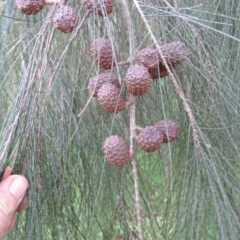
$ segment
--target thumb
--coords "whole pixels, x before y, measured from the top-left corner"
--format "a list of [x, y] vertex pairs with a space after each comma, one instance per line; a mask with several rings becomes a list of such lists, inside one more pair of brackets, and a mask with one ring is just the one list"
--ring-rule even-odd
[[25, 194], [28, 187], [28, 183], [26, 179], [26, 178], [23, 177], [18, 175], [11, 175], [0, 182], [0, 238], [4, 236], [10, 232], [14, 227], [16, 222], [15, 212], [22, 200]]

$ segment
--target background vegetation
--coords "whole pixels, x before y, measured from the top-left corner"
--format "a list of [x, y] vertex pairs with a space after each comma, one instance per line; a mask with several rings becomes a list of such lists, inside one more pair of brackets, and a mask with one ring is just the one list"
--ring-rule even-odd
[[[86, 20], [82, 28], [70, 34], [63, 34], [54, 28], [51, 18], [57, 6], [47, 7], [35, 16], [22, 15], [17, 8], [14, 0], [1, 2], [0, 40], [0, 95], [1, 107], [0, 112], [1, 138], [0, 167], [1, 173], [7, 165], [13, 167], [14, 173], [23, 174], [30, 181], [28, 210], [20, 214], [17, 229], [6, 239], [138, 239], [138, 229], [136, 221], [134, 188], [131, 164], [123, 169], [113, 168], [107, 163], [102, 150], [102, 145], [105, 138], [113, 134], [118, 134], [127, 139], [129, 138], [129, 114], [127, 110], [117, 115], [108, 114], [93, 100], [89, 102], [89, 96], [87, 88], [89, 78], [100, 73], [90, 57], [89, 48], [93, 40], [104, 36], [112, 40], [119, 52], [121, 60], [127, 60], [129, 52], [129, 33], [124, 15], [126, 11], [120, 1], [115, 1], [115, 11], [106, 19], [91, 14]], [[181, 133], [176, 142], [164, 146], [157, 152], [150, 154], [145, 153], [136, 146], [136, 158], [138, 165], [141, 211], [144, 239], [227, 239], [238, 240], [240, 233], [240, 125], [239, 121], [240, 91], [240, 2], [223, 0], [202, 1], [198, 0], [164, 1], [156, 0], [134, 1], [126, 1], [132, 21], [131, 25], [133, 53], [147, 46], [155, 46], [142, 17], [134, 2], [138, 3], [159, 45], [181, 39], [190, 51], [190, 58], [175, 69], [174, 77], [184, 97], [180, 96], [172, 79], [168, 77], [153, 82], [150, 91], [144, 96], [137, 99], [137, 124], [142, 127], [152, 124], [161, 119], [172, 119], [180, 125]], [[79, 24], [87, 12], [80, 1], [71, 0], [67, 3], [77, 11]], [[116, 69], [123, 78], [128, 66], [126, 66]], [[190, 112], [183, 103], [189, 104]]]

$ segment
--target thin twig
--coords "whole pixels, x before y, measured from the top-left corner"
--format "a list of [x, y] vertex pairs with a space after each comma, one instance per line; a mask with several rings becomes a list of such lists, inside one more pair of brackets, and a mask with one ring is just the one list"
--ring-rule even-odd
[[[130, 95], [130, 102], [132, 103], [130, 106], [130, 153], [132, 157], [132, 170], [134, 179], [135, 199], [135, 205], [137, 221], [138, 229], [138, 239], [143, 240], [142, 220], [141, 215], [140, 193], [139, 192], [139, 183], [137, 169], [137, 164], [135, 156], [134, 141], [136, 134], [136, 99], [134, 96]], [[126, 23], [128, 31], [129, 39], [129, 57], [128, 62], [130, 63], [132, 62], [133, 52], [134, 48], [133, 47], [132, 23], [130, 13], [127, 4], [125, 0], [121, 0], [121, 2], [123, 9], [123, 17]]]
[[130, 153], [132, 157], [132, 161], [131, 162], [132, 166], [132, 170], [134, 179], [135, 199], [135, 204], [137, 221], [138, 229], [138, 236], [140, 240], [143, 240], [142, 222], [141, 211], [140, 197], [139, 188], [139, 183], [137, 169], [137, 164], [135, 156], [134, 141], [136, 134], [136, 105], [135, 100], [137, 99], [133, 96], [131, 96], [133, 104], [130, 106]]

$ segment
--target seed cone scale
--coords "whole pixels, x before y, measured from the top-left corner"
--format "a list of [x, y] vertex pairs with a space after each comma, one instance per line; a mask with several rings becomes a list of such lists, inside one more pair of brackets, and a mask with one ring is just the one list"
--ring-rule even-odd
[[158, 128], [158, 130], [162, 132], [163, 134], [163, 143], [173, 142], [177, 138], [180, 133], [180, 129], [179, 125], [175, 122], [171, 120], [162, 120], [155, 123], [154, 126]]
[[110, 164], [116, 167], [122, 167], [126, 165], [129, 161], [130, 159], [130, 155], [129, 148], [127, 144], [123, 138], [117, 135], [113, 135], [105, 139], [103, 146], [103, 149], [107, 159]]
[[113, 0], [82, 0], [82, 1], [84, 5], [89, 11], [94, 13], [98, 15], [103, 17], [104, 16], [108, 15], [108, 14], [112, 13], [114, 7], [114, 3]]
[[89, 91], [89, 95], [95, 97], [97, 97], [98, 91], [104, 83], [110, 82], [118, 87], [120, 87], [118, 75], [116, 73], [112, 73], [110, 72], [108, 73], [103, 73], [93, 77], [89, 79], [88, 89]]
[[53, 22], [55, 27], [64, 33], [67, 33], [72, 32], [73, 29], [76, 23], [76, 20], [77, 16], [75, 10], [69, 6], [66, 5], [57, 10], [57, 11], [53, 18]]
[[137, 135], [136, 140], [137, 141], [140, 148], [146, 152], [151, 152], [155, 151], [160, 148], [163, 142], [163, 137], [164, 137], [161, 131], [155, 126], [148, 126], [144, 128], [143, 128], [140, 133], [141, 134]]
[[110, 69], [117, 64], [115, 62], [115, 57], [117, 61], [118, 59], [118, 55], [115, 50], [112, 46], [111, 41], [107, 39], [103, 38], [98, 38], [92, 43], [90, 49], [90, 53], [94, 60], [97, 65], [99, 65], [100, 68], [105, 69]]
[[151, 81], [149, 73], [146, 67], [142, 65], [138, 64], [134, 64], [128, 68], [125, 78], [125, 83], [128, 90], [132, 95], [136, 96], [140, 96], [146, 93], [148, 90], [151, 84]]
[[44, 0], [17, 0], [16, 3], [18, 8], [21, 12], [21, 13], [29, 15], [34, 15], [36, 14], [43, 9], [45, 4]]
[[119, 87], [112, 83], [106, 83], [102, 85], [102, 87], [98, 90], [98, 94], [97, 96], [99, 103], [105, 111], [109, 112], [110, 113], [114, 113], [116, 114], [122, 111], [126, 106], [126, 100], [124, 96], [121, 92]]

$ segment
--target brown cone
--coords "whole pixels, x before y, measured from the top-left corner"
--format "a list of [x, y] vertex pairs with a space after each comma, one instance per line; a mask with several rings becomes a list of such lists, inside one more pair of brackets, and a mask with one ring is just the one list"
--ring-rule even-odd
[[114, 4], [113, 0], [82, 0], [85, 6], [90, 12], [94, 12], [96, 14], [100, 16], [105, 16], [113, 12]]
[[118, 61], [118, 56], [114, 48], [113, 48], [110, 40], [102, 38], [98, 38], [91, 44], [90, 53], [97, 65], [99, 65], [100, 68], [107, 69], [111, 69], [114, 65], [115, 67], [115, 56]]
[[159, 63], [160, 59], [158, 56], [158, 55], [157, 51], [151, 48], [147, 48], [140, 50], [137, 56], [136, 62], [137, 64], [141, 64], [145, 66], [148, 70], [154, 68], [158, 68]]
[[[155, 55], [157, 52], [157, 50], [146, 48], [141, 51], [137, 59], [137, 62], [140, 62], [147, 67], [150, 74], [151, 79], [156, 79], [163, 78], [167, 76], [169, 76], [169, 74], [161, 58], [159, 53], [157, 58]], [[190, 54], [184, 43], [183, 43], [179, 41], [176, 41], [163, 45], [160, 47], [163, 55], [171, 71], [173, 71], [176, 65], [179, 64], [188, 58]], [[146, 64], [147, 60], [148, 59], [152, 59], [152, 62], [158, 61], [158, 64]], [[153, 60], [156, 59], [155, 61]]]
[[[158, 54], [157, 50], [155, 50], [151, 48], [143, 48], [138, 54], [136, 61], [138, 64], [142, 64], [143, 65], [147, 68], [150, 75], [151, 79], [154, 79], [163, 78], [169, 75], [168, 71], [167, 70], [163, 64], [162, 64], [160, 56]], [[172, 71], [174, 68], [174, 66], [169, 65], [169, 67]]]
[[119, 136], [115, 135], [107, 138], [104, 142], [103, 146], [104, 152], [109, 163], [114, 166], [117, 167], [122, 167], [126, 165], [129, 161], [130, 159], [130, 155], [129, 148], [127, 144], [124, 139]]
[[175, 122], [170, 120], [161, 120], [154, 124], [159, 130], [160, 131], [162, 132], [164, 137], [163, 140], [164, 143], [172, 142], [177, 138], [180, 133], [180, 129], [179, 125]]
[[145, 94], [148, 90], [151, 84], [151, 81], [149, 73], [146, 67], [142, 66], [144, 65], [135, 64], [135, 65], [130, 66], [127, 71], [125, 78], [125, 83], [128, 90], [131, 94], [135, 96], [139, 96]]
[[69, 6], [66, 5], [57, 10], [56, 14], [54, 15], [53, 20], [55, 27], [64, 33], [67, 33], [72, 32], [73, 29], [76, 23], [76, 20], [77, 16], [75, 10]]
[[102, 86], [98, 91], [97, 97], [100, 104], [103, 108], [106, 111], [110, 113], [114, 113], [116, 114], [122, 111], [126, 106], [126, 100], [124, 96], [121, 92], [119, 87], [112, 83], [106, 83], [102, 85]]
[[[167, 76], [169, 76], [169, 74], [165, 66], [164, 66], [160, 64], [159, 65], [158, 67], [149, 69], [149, 72], [151, 79], [156, 79], [163, 78]], [[173, 65], [169, 65], [170, 70], [173, 71], [175, 66]]]
[[115, 73], [107, 72], [109, 73], [103, 73], [93, 77], [89, 79], [88, 90], [89, 90], [89, 94], [90, 96], [97, 97], [98, 91], [103, 84], [107, 82], [108, 82], [112, 83], [118, 87], [120, 87], [118, 75]]
[[160, 148], [163, 142], [163, 135], [161, 131], [160, 132], [156, 126], [148, 126], [144, 128], [136, 138], [140, 148], [145, 151], [147, 152], [151, 152], [155, 151]]
[[[184, 43], [179, 41], [173, 41], [175, 42], [170, 42], [172, 43], [165, 44], [160, 47], [163, 55], [164, 56], [167, 63], [171, 65], [174, 65], [179, 64], [188, 58], [190, 54]], [[159, 54], [159, 59], [161, 59], [160, 55]], [[162, 65], [163, 65], [162, 61], [160, 61]]]
[[33, 14], [34, 15], [36, 14], [44, 8], [44, 4], [45, 6], [44, 0], [17, 0], [16, 2], [17, 6], [21, 12], [22, 13], [29, 15]]

